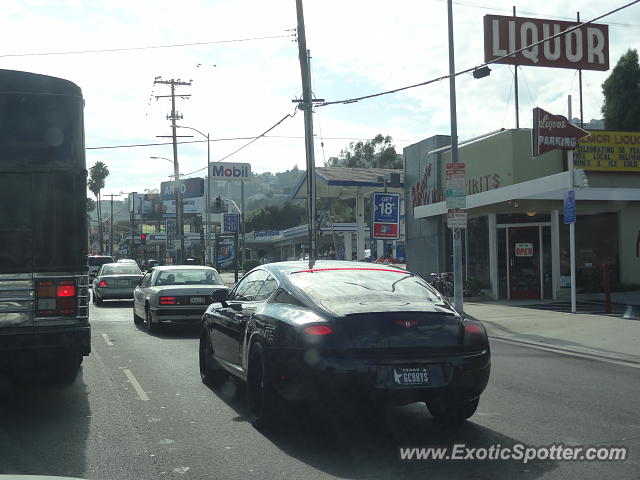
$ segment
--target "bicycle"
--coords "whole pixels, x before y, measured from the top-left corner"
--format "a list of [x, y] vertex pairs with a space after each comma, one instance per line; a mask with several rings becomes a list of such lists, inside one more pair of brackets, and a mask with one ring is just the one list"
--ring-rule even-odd
[[447, 298], [451, 298], [454, 294], [453, 283], [447, 280], [448, 276], [449, 275], [445, 272], [441, 273], [430, 273], [431, 280], [429, 283], [440, 293]]

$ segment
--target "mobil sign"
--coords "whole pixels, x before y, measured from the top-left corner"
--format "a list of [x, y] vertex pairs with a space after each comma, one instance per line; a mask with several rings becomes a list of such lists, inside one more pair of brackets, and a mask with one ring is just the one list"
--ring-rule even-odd
[[209, 168], [209, 175], [212, 180], [224, 180], [245, 181], [250, 179], [251, 175], [251, 165], [247, 163], [215, 162], [211, 162]]
[[517, 65], [578, 69], [604, 71], [609, 70], [609, 46], [608, 25], [602, 24], [573, 22], [509, 16], [487, 15], [484, 18], [484, 38], [485, 62], [490, 62]]

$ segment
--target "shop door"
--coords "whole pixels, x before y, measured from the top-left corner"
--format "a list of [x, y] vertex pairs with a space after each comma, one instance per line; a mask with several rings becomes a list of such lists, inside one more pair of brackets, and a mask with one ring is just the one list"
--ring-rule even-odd
[[508, 228], [508, 241], [509, 249], [508, 253], [509, 283], [510, 299], [540, 299], [541, 295], [540, 286], [541, 282], [540, 271], [540, 257], [539, 226], [534, 226], [530, 227], [512, 227]]

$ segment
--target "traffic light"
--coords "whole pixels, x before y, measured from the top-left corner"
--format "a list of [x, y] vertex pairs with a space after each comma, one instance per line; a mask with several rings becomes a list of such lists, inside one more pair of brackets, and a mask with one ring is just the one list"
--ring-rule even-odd
[[145, 234], [141, 234], [140, 236], [141, 244], [144, 245], [146, 244], [147, 235]]
[[217, 197], [215, 200], [215, 207], [218, 211], [221, 210], [222, 206], [222, 201], [221, 197]]

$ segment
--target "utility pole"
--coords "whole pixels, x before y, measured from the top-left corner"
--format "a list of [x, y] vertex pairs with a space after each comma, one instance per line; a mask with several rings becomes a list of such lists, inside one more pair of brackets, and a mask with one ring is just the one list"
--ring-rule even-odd
[[[174, 187], [176, 207], [176, 231], [180, 244], [177, 257], [177, 264], [182, 264], [184, 251], [184, 237], [183, 208], [180, 189], [179, 169], [178, 158], [176, 126], [176, 121], [182, 119], [182, 115], [176, 112], [175, 103], [176, 92], [175, 92], [176, 86], [191, 86], [191, 81], [185, 82], [178, 79], [164, 80], [158, 77], [154, 80], [154, 84], [161, 84], [170, 85], [171, 89], [171, 95], [156, 96], [156, 99], [161, 98], [171, 98], [171, 114], [166, 117], [169, 121], [171, 119], [174, 166]], [[182, 95], [181, 93], [180, 97], [185, 98], [190, 97], [190, 95]]]
[[134, 238], [135, 220], [135, 209], [136, 201], [135, 203], [137, 192], [130, 192], [130, 219], [131, 223], [130, 236], [130, 242], [128, 252], [129, 257], [133, 257], [133, 247], [134, 243], [133, 236]]
[[316, 238], [316, 206], [315, 173], [314, 143], [313, 134], [313, 101], [311, 87], [309, 52], [306, 47], [306, 35], [305, 30], [302, 0], [296, 0], [297, 18], [297, 28], [299, 52], [299, 58], [302, 82], [303, 96], [302, 102], [298, 103], [298, 108], [304, 111], [305, 137], [305, 141], [307, 176], [307, 196], [308, 218], [309, 260], [309, 268], [313, 268], [314, 262], [317, 257]]
[[[453, 23], [452, 0], [447, 0], [448, 22], [449, 71], [450, 89], [451, 140], [451, 153], [452, 163], [458, 163], [458, 149], [457, 126], [455, 75], [454, 41], [453, 34]], [[462, 261], [462, 254], [461, 229], [455, 227], [452, 232], [453, 236], [453, 259], [454, 281], [454, 306], [459, 312], [463, 311]]]

